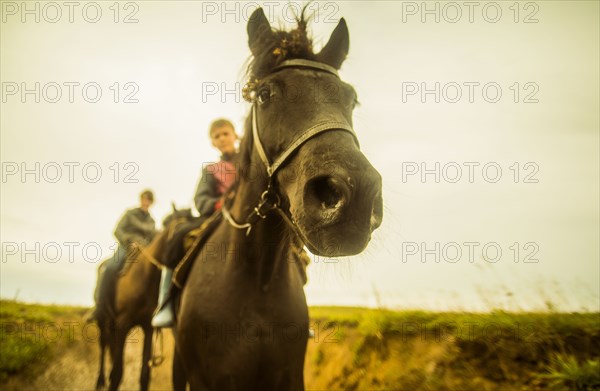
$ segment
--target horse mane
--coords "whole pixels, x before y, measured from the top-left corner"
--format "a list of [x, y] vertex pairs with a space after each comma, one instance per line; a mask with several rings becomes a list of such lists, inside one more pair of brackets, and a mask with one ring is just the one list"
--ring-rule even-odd
[[300, 59], [315, 60], [315, 54], [313, 51], [312, 39], [307, 32], [307, 26], [312, 16], [306, 14], [308, 3], [303, 8], [300, 15], [296, 17], [297, 27], [291, 31], [287, 31], [282, 29], [273, 29], [264, 31], [252, 48], [253, 55], [249, 57], [246, 75], [250, 81], [259, 80], [270, 73], [272, 69], [284, 61], [292, 59]]
[[[277, 66], [286, 60], [297, 59], [315, 60], [316, 56], [313, 50], [313, 39], [308, 33], [307, 26], [313, 15], [307, 15], [307, 8], [310, 2], [303, 7], [300, 15], [296, 17], [296, 28], [289, 31], [282, 29], [265, 30], [252, 48], [253, 55], [249, 56], [246, 74], [246, 79], [250, 81], [257, 81], [269, 74]], [[251, 120], [251, 116], [248, 116], [244, 124], [244, 135], [240, 141], [238, 162], [241, 170], [250, 166], [250, 159], [253, 147]], [[237, 186], [232, 186], [233, 191]]]
[[179, 210], [174, 209], [171, 213], [164, 218], [162, 222], [163, 228], [167, 228], [170, 223], [175, 219], [180, 218], [184, 218], [188, 219], [192, 218], [192, 215], [191, 208], [186, 208], [188, 209], [177, 209]]

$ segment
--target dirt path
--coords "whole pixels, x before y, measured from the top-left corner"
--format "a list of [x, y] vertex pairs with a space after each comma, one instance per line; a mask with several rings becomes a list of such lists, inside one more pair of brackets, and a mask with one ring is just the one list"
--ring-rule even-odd
[[[54, 357], [55, 361], [46, 363], [46, 367], [39, 370], [28, 379], [13, 379], [1, 388], [6, 391], [29, 390], [49, 391], [54, 390], [58, 391], [69, 390], [75, 391], [94, 390], [97, 378], [99, 366], [99, 349], [96, 341], [76, 341], [62, 355], [59, 351]], [[135, 329], [129, 336], [125, 348], [125, 359], [124, 372], [120, 390], [126, 391], [139, 390], [139, 378], [140, 374], [143, 339], [141, 330]], [[152, 370], [151, 377], [150, 390], [162, 391], [171, 390], [171, 360], [173, 352], [173, 341], [171, 333], [168, 331], [163, 333], [165, 345], [164, 351], [166, 358], [162, 365]], [[110, 362], [107, 352], [106, 363], [106, 380], [108, 381]]]

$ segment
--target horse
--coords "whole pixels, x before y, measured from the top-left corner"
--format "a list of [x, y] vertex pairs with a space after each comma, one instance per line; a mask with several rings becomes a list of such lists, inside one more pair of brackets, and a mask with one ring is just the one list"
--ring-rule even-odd
[[272, 29], [262, 9], [257, 8], [247, 23], [248, 41], [253, 56], [248, 68], [249, 80], [243, 91], [244, 98], [252, 103], [240, 148], [239, 175], [237, 183], [225, 196], [220, 220], [207, 238], [207, 243], [198, 253], [176, 301], [175, 354], [173, 365], [173, 385], [175, 390], [184, 390], [188, 383], [191, 390], [304, 390], [303, 368], [309, 330], [308, 311], [297, 253], [304, 245], [312, 254], [330, 257], [354, 255], [363, 251], [369, 242], [373, 231], [380, 226], [383, 217], [382, 178], [359, 149], [357, 136], [352, 127], [352, 113], [357, 101], [356, 90], [340, 79], [338, 72], [349, 51], [349, 34], [345, 19], [341, 19], [321, 51], [315, 55], [306, 30], [307, 22], [303, 12], [297, 19], [298, 27], [291, 31]]
[[100, 365], [96, 386], [97, 390], [104, 388], [105, 384], [104, 360], [106, 347], [109, 347], [112, 365], [109, 381], [109, 390], [117, 390], [121, 382], [123, 371], [123, 356], [125, 340], [129, 331], [136, 326], [140, 326], [144, 333], [144, 337], [140, 383], [140, 389], [144, 391], [148, 389], [150, 378], [150, 364], [153, 330], [151, 323], [151, 319], [157, 305], [160, 279], [162, 266], [160, 262], [167, 241], [176, 227], [191, 218], [191, 209], [177, 210], [173, 207], [173, 212], [162, 221], [164, 229], [157, 233], [149, 245], [143, 248], [136, 248], [129, 252], [124, 270], [117, 279], [114, 292], [99, 292], [107, 297], [101, 298], [97, 320], [99, 329]]

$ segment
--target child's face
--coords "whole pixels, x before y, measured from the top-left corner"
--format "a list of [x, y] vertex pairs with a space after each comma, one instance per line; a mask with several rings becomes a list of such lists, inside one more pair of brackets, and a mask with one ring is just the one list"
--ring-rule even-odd
[[150, 199], [144, 196], [142, 196], [140, 200], [141, 200], [141, 209], [145, 211], [148, 211], [150, 207], [153, 203]]
[[235, 141], [237, 137], [233, 129], [229, 125], [225, 125], [212, 130], [211, 137], [212, 145], [218, 149], [222, 154], [230, 154], [235, 152]]

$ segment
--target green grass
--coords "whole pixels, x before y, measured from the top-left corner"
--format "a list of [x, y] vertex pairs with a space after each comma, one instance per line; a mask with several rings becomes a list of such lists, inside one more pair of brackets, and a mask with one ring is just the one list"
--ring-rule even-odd
[[51, 354], [54, 347], [71, 342], [74, 334], [65, 329], [65, 321], [75, 321], [81, 324], [81, 317], [85, 309], [75, 307], [28, 304], [5, 300], [0, 300], [0, 383], [6, 381], [8, 377], [19, 373], [35, 363], [40, 362]]
[[492, 338], [496, 336], [512, 336], [526, 340], [542, 340], [556, 336], [567, 336], [580, 333], [591, 334], [600, 332], [600, 316], [596, 313], [517, 313], [501, 311], [495, 311], [490, 313], [399, 311], [360, 308], [354, 307], [311, 307], [309, 312], [312, 321], [327, 325], [342, 325], [358, 328], [364, 336], [378, 336], [387, 334], [418, 335], [425, 335], [451, 333], [456, 337], [465, 339], [481, 337]]
[[580, 363], [575, 356], [569, 355], [564, 356], [557, 353], [553, 358], [547, 368], [548, 373], [541, 374], [540, 378], [549, 380], [549, 386], [553, 388], [585, 390], [596, 390], [600, 389], [600, 360], [596, 359], [595, 360], [589, 359]]

